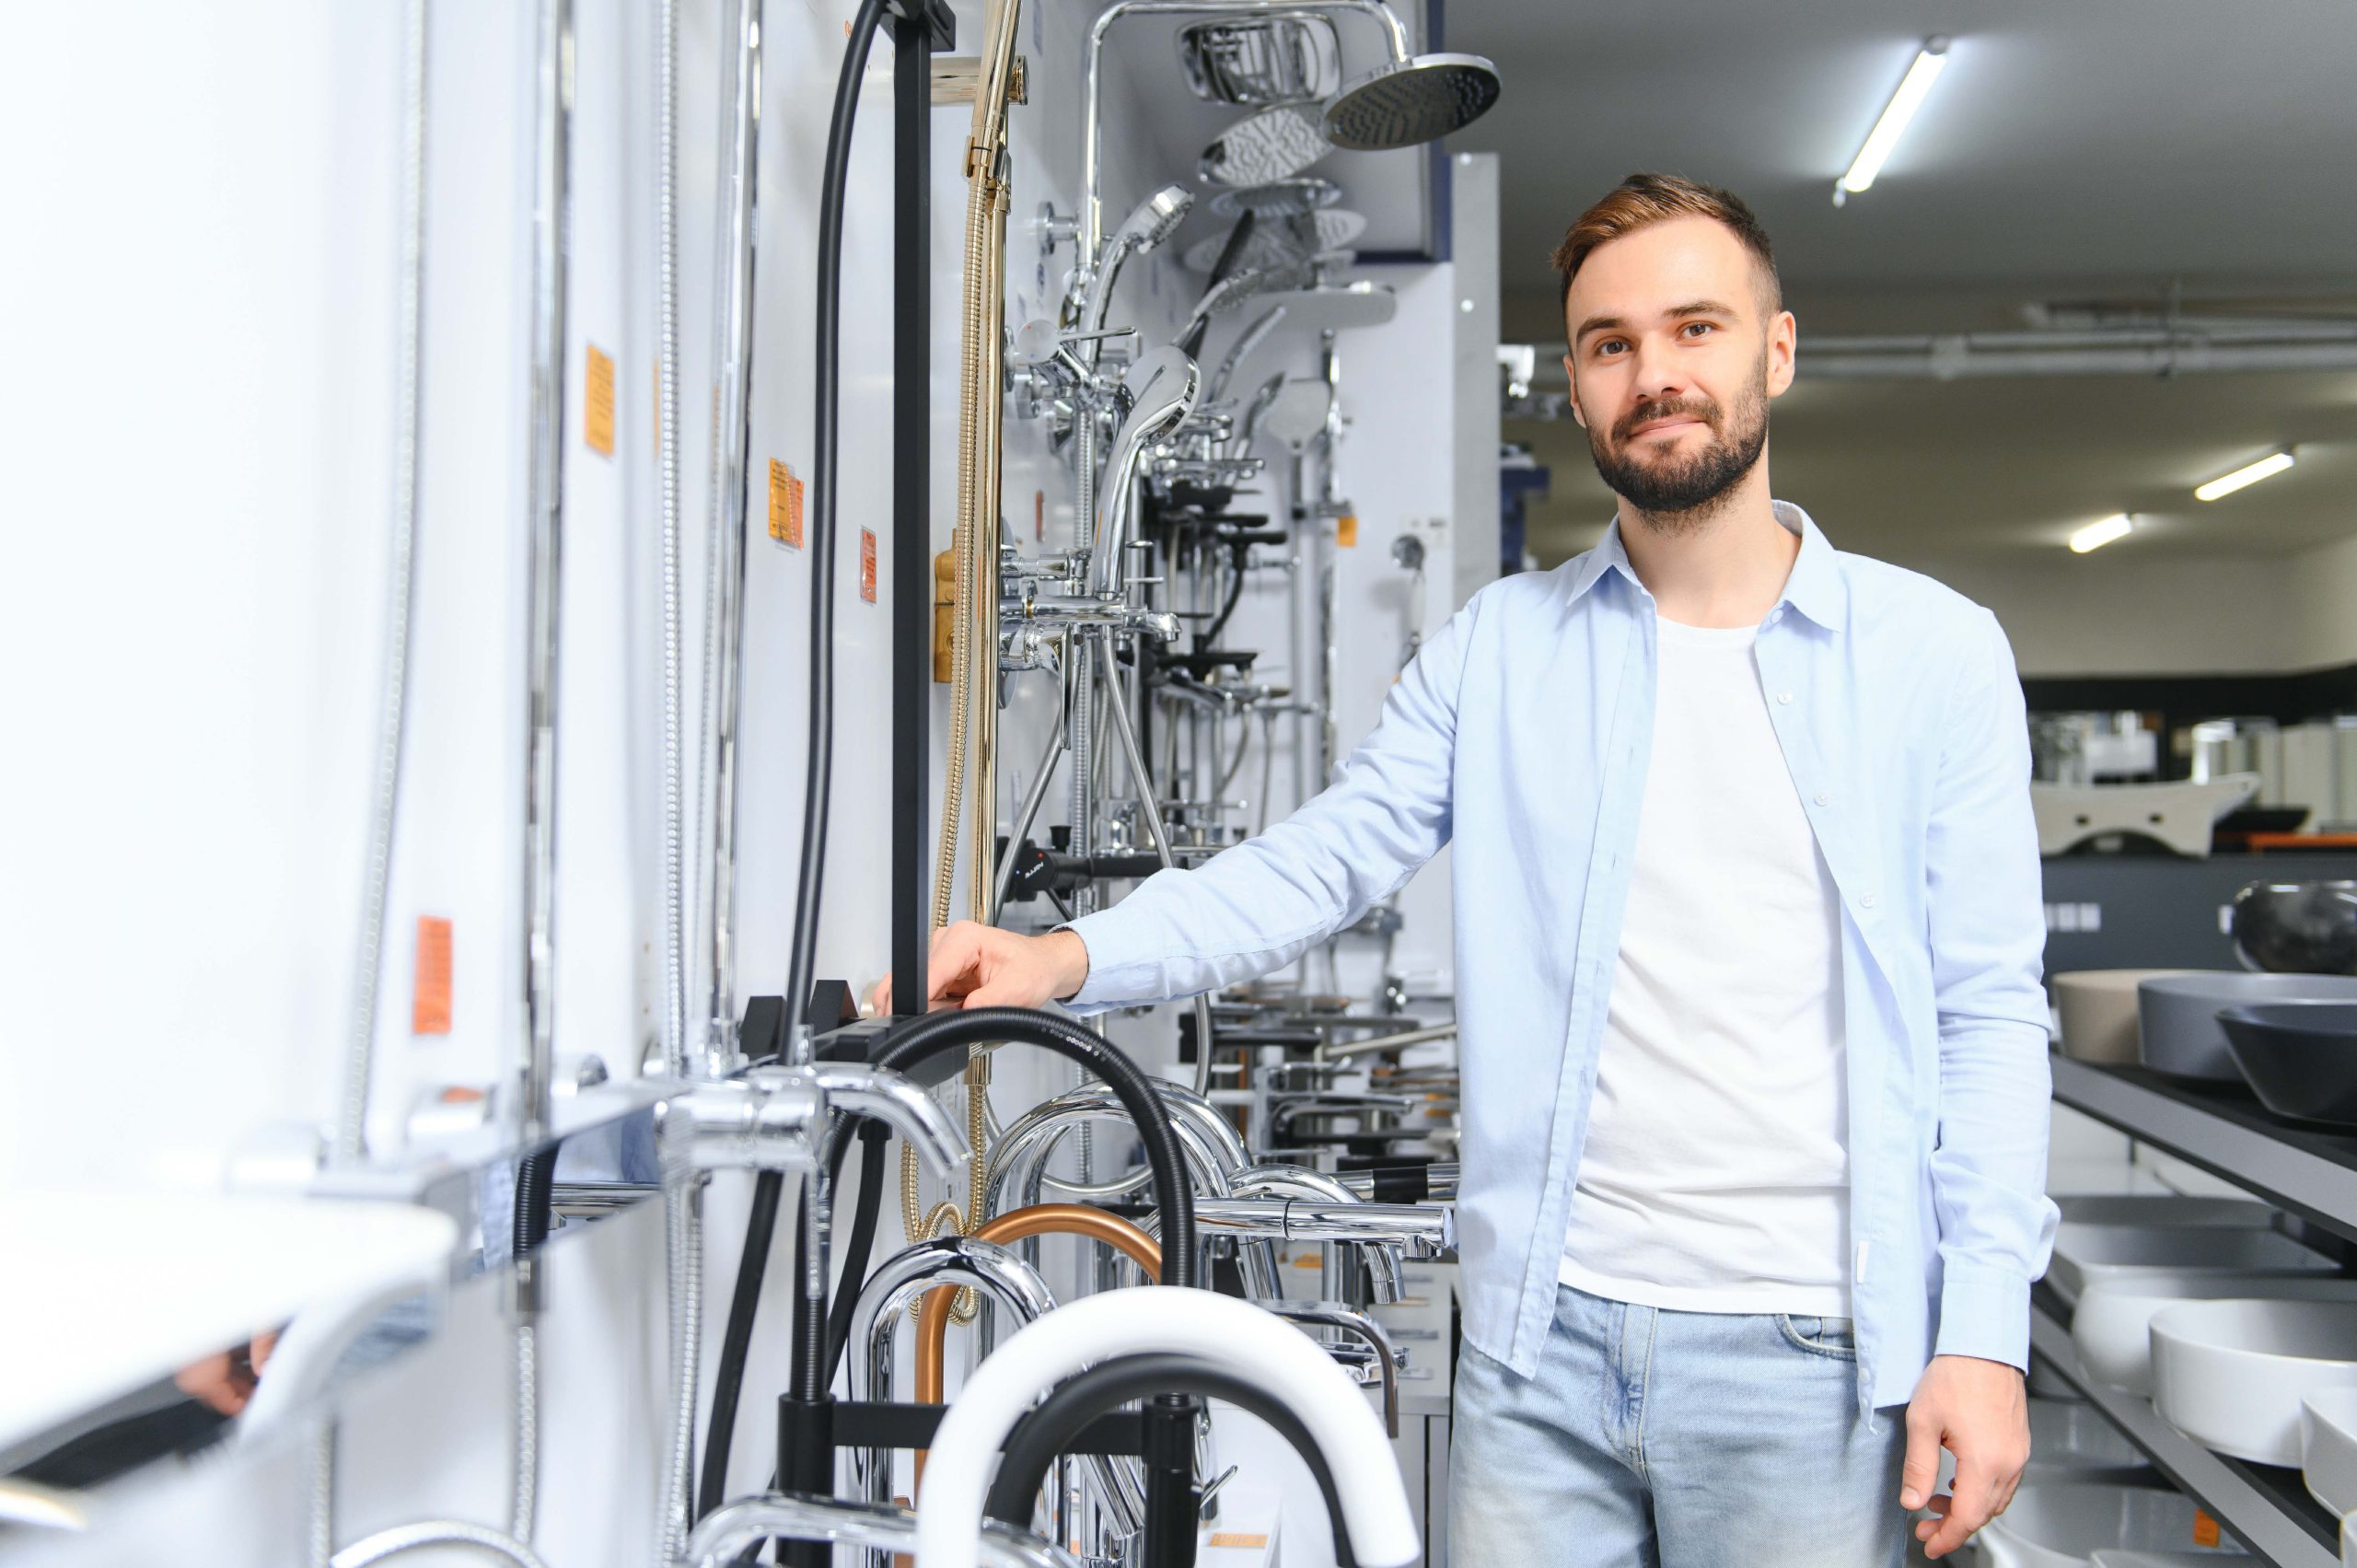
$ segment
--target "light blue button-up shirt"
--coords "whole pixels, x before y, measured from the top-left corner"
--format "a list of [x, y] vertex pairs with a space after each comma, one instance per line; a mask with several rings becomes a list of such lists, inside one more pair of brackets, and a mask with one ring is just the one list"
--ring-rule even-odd
[[[1374, 730], [1324, 792], [1281, 824], [1192, 870], [1166, 871], [1075, 927], [1090, 955], [1077, 1012], [1222, 988], [1288, 963], [1399, 887], [1446, 843], [1453, 843], [1456, 975], [1462, 1089], [1459, 1241], [1467, 1338], [1485, 1353], [1531, 1376], [1552, 1321], [1557, 1274], [1608, 1009], [1652, 737], [1657, 663], [1655, 600], [1630, 565], [1616, 522], [1598, 547], [1550, 572], [1507, 577], [1478, 592], [1402, 672]], [[1835, 550], [1799, 508], [1777, 502], [1776, 517], [1802, 541], [1782, 598], [1759, 627], [1755, 656], [1781, 750], [1840, 897], [1851, 1195], [1851, 1276], [1864, 1408], [1905, 1403], [1932, 1353], [1960, 1353], [2026, 1366], [2029, 1284], [2046, 1267], [2057, 1212], [2043, 1191], [2049, 1113], [2043, 915], [2024, 702], [2008, 642], [1991, 612], [1923, 575]]]

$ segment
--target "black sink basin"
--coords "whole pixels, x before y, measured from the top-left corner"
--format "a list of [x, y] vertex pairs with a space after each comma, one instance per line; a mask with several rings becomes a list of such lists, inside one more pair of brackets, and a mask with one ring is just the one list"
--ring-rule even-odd
[[2286, 1005], [2249, 1005], [2225, 1008], [2217, 1015], [2235, 1060], [2264, 1107], [2281, 1116], [2357, 1127], [2357, 1004], [2308, 1003]]

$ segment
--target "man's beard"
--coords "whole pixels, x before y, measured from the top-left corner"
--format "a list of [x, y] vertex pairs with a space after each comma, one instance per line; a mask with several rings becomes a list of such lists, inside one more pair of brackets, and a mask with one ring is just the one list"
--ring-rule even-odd
[[[1623, 418], [1608, 440], [1592, 426], [1588, 433], [1592, 458], [1604, 482], [1663, 531], [1684, 532], [1701, 524], [1724, 507], [1736, 484], [1758, 464], [1766, 446], [1768, 422], [1764, 355], [1758, 371], [1735, 403], [1731, 424], [1716, 402], [1701, 397], [1650, 403]], [[1629, 442], [1636, 425], [1672, 418], [1701, 419], [1713, 434], [1698, 451], [1642, 461], [1630, 454]]]

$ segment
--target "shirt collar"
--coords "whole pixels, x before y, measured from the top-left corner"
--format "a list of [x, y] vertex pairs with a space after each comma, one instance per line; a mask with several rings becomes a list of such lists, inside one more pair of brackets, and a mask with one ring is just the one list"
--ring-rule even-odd
[[[1780, 603], [1786, 603], [1826, 630], [1840, 630], [1846, 622], [1849, 591], [1833, 548], [1802, 507], [1777, 500], [1771, 505], [1777, 521], [1801, 540], [1801, 548], [1789, 575]], [[1570, 587], [1569, 599], [1574, 603], [1608, 571], [1617, 570], [1632, 587], [1643, 587], [1625, 552], [1617, 515], [1598, 545], [1581, 559]]]

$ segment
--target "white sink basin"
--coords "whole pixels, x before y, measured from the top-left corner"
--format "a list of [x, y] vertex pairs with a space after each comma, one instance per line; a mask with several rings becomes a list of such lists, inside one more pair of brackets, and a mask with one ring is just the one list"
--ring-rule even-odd
[[2153, 1391], [2150, 1325], [2154, 1314], [2180, 1301], [2232, 1299], [2285, 1299], [2357, 1302], [2357, 1281], [2311, 1274], [2230, 1275], [2209, 1272], [2179, 1273], [2154, 1270], [2119, 1274], [2092, 1283], [2077, 1302], [2072, 1323], [2074, 1348], [2085, 1371], [2101, 1384], [2150, 1397]]
[[2357, 1303], [2340, 1301], [2220, 1300], [2179, 1303], [2164, 1308], [2151, 1318], [2155, 1407], [2162, 1417], [2195, 1441], [2228, 1455], [2258, 1463], [2296, 1468], [2300, 1463], [2301, 1401], [2305, 1395], [2332, 1388], [2357, 1387]]
[[2066, 1222], [2059, 1225], [2047, 1280], [2058, 1295], [2073, 1305], [2091, 1283], [2154, 1270], [2177, 1273], [2334, 1272], [2333, 1260], [2271, 1229], [2217, 1226], [2097, 1225]]
[[2197, 1536], [2197, 1508], [2192, 1500], [2166, 1488], [2078, 1481], [2025, 1481], [2005, 1514], [1984, 1528], [1978, 1538], [1981, 1568], [2089, 1568], [2095, 1553], [2120, 1549], [2194, 1552], [2205, 1558], [2245, 1554], [2232, 1537], [2220, 1534], [2216, 1550], [2204, 1550]]
[[2094, 1568], [2199, 1568], [2204, 1564], [2214, 1563], [2220, 1555], [2233, 1555], [2216, 1551], [2197, 1550], [2185, 1551], [2165, 1551], [2106, 1550], [2095, 1552], [2089, 1560]]
[[2311, 1494], [2334, 1516], [2345, 1517], [2357, 1512], [2357, 1388], [2312, 1391], [2304, 1398], [2300, 1421], [2303, 1477]]

